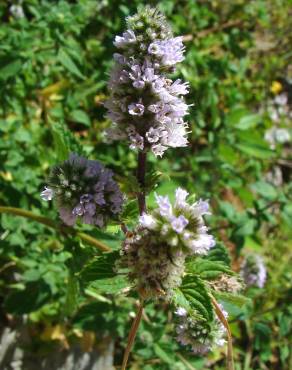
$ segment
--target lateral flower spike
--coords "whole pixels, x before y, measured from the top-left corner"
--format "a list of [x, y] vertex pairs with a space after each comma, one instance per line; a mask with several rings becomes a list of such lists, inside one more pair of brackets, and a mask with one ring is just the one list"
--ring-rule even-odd
[[100, 228], [104, 227], [109, 219], [115, 219], [122, 210], [123, 200], [123, 196], [118, 185], [113, 178], [113, 172], [103, 166], [100, 162], [86, 159], [75, 154], [71, 154], [68, 160], [54, 167], [51, 171], [48, 181], [48, 185], [41, 194], [42, 199], [48, 201], [54, 199], [56, 202], [60, 217], [67, 226], [73, 226], [79, 217], [83, 223], [88, 224], [95, 225]]

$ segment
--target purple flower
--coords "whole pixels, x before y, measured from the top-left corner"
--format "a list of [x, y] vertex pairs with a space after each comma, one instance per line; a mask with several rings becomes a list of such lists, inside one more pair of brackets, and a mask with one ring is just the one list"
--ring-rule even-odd
[[41, 193], [41, 198], [46, 201], [51, 201], [53, 198], [53, 194], [54, 196], [53, 190], [47, 187], [45, 187], [45, 188]]
[[143, 115], [144, 111], [144, 105], [139, 103], [133, 103], [128, 106], [128, 110], [131, 115], [135, 115], [139, 116]]
[[158, 207], [159, 205], [159, 211], [161, 215], [162, 216], [171, 217], [172, 215], [172, 207], [170, 202], [168, 196], [160, 196], [156, 194], [155, 195], [156, 200]]
[[175, 218], [171, 221], [172, 229], [178, 233], [182, 233], [182, 232], [185, 228], [189, 222], [183, 215], [178, 216], [180, 217]]
[[69, 226], [73, 226], [79, 217], [85, 223], [95, 225], [101, 227], [105, 225], [107, 219], [112, 218], [116, 218], [116, 215], [122, 211], [123, 197], [116, 182], [113, 179], [113, 173], [97, 161], [88, 160], [75, 154], [71, 154], [68, 160], [53, 168], [48, 181], [49, 185], [41, 194], [42, 198], [48, 199], [52, 198], [53, 194], [62, 220]]
[[128, 30], [124, 32], [122, 36], [116, 36], [115, 38], [114, 45], [119, 48], [124, 48], [128, 46], [130, 44], [132, 44], [136, 42], [136, 37], [133, 31], [132, 30]]

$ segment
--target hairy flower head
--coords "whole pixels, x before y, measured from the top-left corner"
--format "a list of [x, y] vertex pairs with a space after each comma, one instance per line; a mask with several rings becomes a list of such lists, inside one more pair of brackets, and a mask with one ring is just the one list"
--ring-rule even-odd
[[259, 255], [254, 254], [250, 254], [248, 255], [247, 255], [242, 264], [240, 273], [242, 278], [244, 281], [247, 287], [254, 286], [256, 286], [260, 288], [263, 288], [265, 284], [267, 276], [267, 273], [265, 265], [263, 260], [261, 256]]
[[123, 197], [116, 182], [114, 181], [112, 172], [104, 167], [101, 163], [81, 157], [75, 154], [71, 154], [69, 159], [53, 168], [48, 179], [48, 185], [41, 194], [42, 199], [47, 200], [55, 199], [61, 219], [68, 225], [73, 226], [79, 217], [83, 223], [95, 225], [99, 227], [103, 227], [109, 218], [116, 218], [121, 211], [123, 202]]
[[156, 195], [157, 208], [149, 213], [144, 213], [139, 219], [139, 223], [136, 229], [131, 233], [127, 237], [123, 244], [122, 250], [121, 265], [125, 267], [129, 270], [129, 278], [136, 286], [138, 290], [144, 292], [145, 296], [150, 297], [170, 297], [173, 293], [173, 289], [180, 285], [185, 266], [185, 260], [188, 255], [199, 255], [206, 254], [210, 248], [214, 246], [215, 242], [213, 237], [207, 233], [207, 229], [204, 223], [203, 215], [209, 214], [209, 207], [207, 202], [201, 200], [192, 204], [187, 203], [187, 199], [188, 193], [179, 187], [176, 191], [176, 199], [173, 205], [167, 196]]
[[[187, 310], [179, 306], [175, 311], [177, 324], [176, 326], [177, 340], [181, 345], [190, 347], [191, 350], [196, 354], [201, 355], [205, 354], [214, 348], [219, 346], [223, 346], [226, 342], [225, 338], [226, 334], [226, 330], [221, 322], [215, 317], [212, 322], [207, 322], [195, 317], [187, 312]], [[222, 311], [225, 317], [227, 317], [227, 312], [223, 310]]]

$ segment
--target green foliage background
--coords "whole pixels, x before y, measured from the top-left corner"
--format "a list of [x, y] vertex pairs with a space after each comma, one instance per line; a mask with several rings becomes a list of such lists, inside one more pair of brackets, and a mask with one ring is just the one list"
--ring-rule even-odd
[[[180, 185], [202, 197], [211, 199], [213, 214], [209, 221], [216, 236], [229, 248], [234, 269], [238, 270], [243, 256], [250, 251], [264, 255], [269, 278], [264, 289], [248, 289], [243, 294], [253, 299], [241, 306], [228, 304], [235, 344], [236, 369], [292, 369], [291, 338], [292, 309], [291, 302], [291, 234], [292, 222], [291, 183], [292, 155], [289, 145], [278, 145], [272, 149], [264, 139], [264, 132], [274, 124], [266, 111], [277, 92], [272, 87], [276, 80], [292, 102], [292, 53], [291, 16], [292, 2], [288, 0], [225, 1], [165, 0], [158, 1], [90, 0], [71, 1], [26, 0], [21, 3], [25, 16], [18, 18], [11, 13], [12, 2], [0, 0], [0, 205], [25, 208], [58, 221], [55, 209], [42, 202], [39, 196], [50, 166], [66, 158], [69, 149], [102, 161], [116, 172], [124, 189], [131, 191], [130, 179], [136, 166], [136, 153], [121, 144], [107, 145], [102, 131], [111, 124], [104, 117], [103, 102], [107, 97], [106, 84], [114, 50], [113, 37], [123, 31], [125, 16], [134, 13], [139, 4], [157, 4], [170, 21], [176, 35], [186, 35], [186, 59], [177, 70], [177, 75], [190, 82], [191, 92], [186, 99], [191, 106], [189, 117], [191, 131], [189, 148], [169, 150], [161, 161], [150, 156], [148, 169], [160, 171], [158, 190], [165, 195]], [[47, 354], [56, 347], [64, 346], [64, 336], [54, 337], [54, 331], [61, 331], [69, 343], [83, 339], [84, 333], [95, 332], [97, 346], [109, 336], [116, 342], [115, 361], [119, 365], [131, 321], [128, 312], [135, 309], [135, 297], [124, 299], [114, 295], [123, 286], [123, 282], [115, 281], [110, 299], [104, 295], [103, 288], [97, 283], [86, 284], [86, 274], [79, 278], [81, 269], [98, 255], [98, 251], [75, 238], [67, 238], [41, 225], [20, 217], [2, 214], [0, 228], [0, 277], [1, 323], [8, 326], [24, 315], [35, 338], [34, 351]], [[206, 358], [197, 358], [182, 349], [172, 340], [171, 323], [168, 313], [151, 304], [146, 312], [148, 320], [144, 320], [132, 356], [132, 369], [205, 369], [225, 369], [224, 350], [213, 353]], [[90, 233], [115, 249], [119, 248], [122, 236], [112, 225], [106, 234], [95, 231]], [[267, 179], [266, 175], [278, 166], [284, 180], [277, 186]]]

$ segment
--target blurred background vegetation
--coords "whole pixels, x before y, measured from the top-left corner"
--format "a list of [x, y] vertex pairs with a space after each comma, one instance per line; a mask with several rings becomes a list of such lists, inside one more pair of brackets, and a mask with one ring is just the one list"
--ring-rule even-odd
[[[0, 206], [20, 207], [59, 221], [51, 206], [42, 203], [39, 194], [45, 182], [49, 167], [67, 156], [65, 148], [81, 151], [91, 158], [101, 160], [122, 178], [132, 175], [136, 165], [136, 153], [121, 144], [107, 145], [102, 131], [111, 124], [104, 117], [103, 101], [107, 98], [106, 84], [114, 50], [113, 37], [124, 29], [124, 17], [134, 13], [139, 4], [158, 5], [170, 21], [176, 35], [184, 35], [187, 57], [175, 74], [190, 82], [191, 91], [186, 100], [192, 105], [188, 119], [192, 130], [189, 148], [169, 150], [161, 160], [149, 158], [149, 170], [155, 169], [163, 173], [159, 191], [166, 194], [180, 185], [202, 197], [210, 199], [214, 211], [210, 221], [213, 232], [229, 249], [234, 269], [239, 271], [242, 260], [248, 252], [262, 255], [269, 273], [264, 289], [252, 287], [245, 290], [244, 295], [252, 299], [240, 307], [228, 304], [234, 341], [236, 369], [292, 369], [291, 338], [292, 314], [291, 296], [292, 228], [291, 178], [292, 168], [292, 37], [291, 28], [292, 0], [163, 0], [159, 1], [125, 0], [24, 0], [15, 1], [0, 1]], [[73, 238], [69, 239], [44, 226], [26, 219], [2, 213], [0, 227], [0, 322], [1, 334], [0, 369], [33, 369], [34, 362], [76, 350], [75, 367], [63, 364], [60, 369], [97, 369], [94, 353], [99, 357], [110, 350], [108, 364], [101, 365], [100, 369], [111, 369], [111, 355], [115, 365], [120, 364], [123, 350], [135, 307], [135, 300], [104, 296], [97, 284], [87, 288], [78, 277], [79, 270], [99, 251]], [[225, 369], [224, 349], [203, 358], [193, 356], [174, 343], [169, 313], [151, 304], [147, 309], [131, 359], [131, 370], [149, 369]], [[118, 250], [122, 236], [112, 227], [109, 236], [96, 231], [90, 233]], [[13, 349], [13, 341], [19, 341], [19, 347]], [[59, 367], [50, 363], [48, 369]]]

